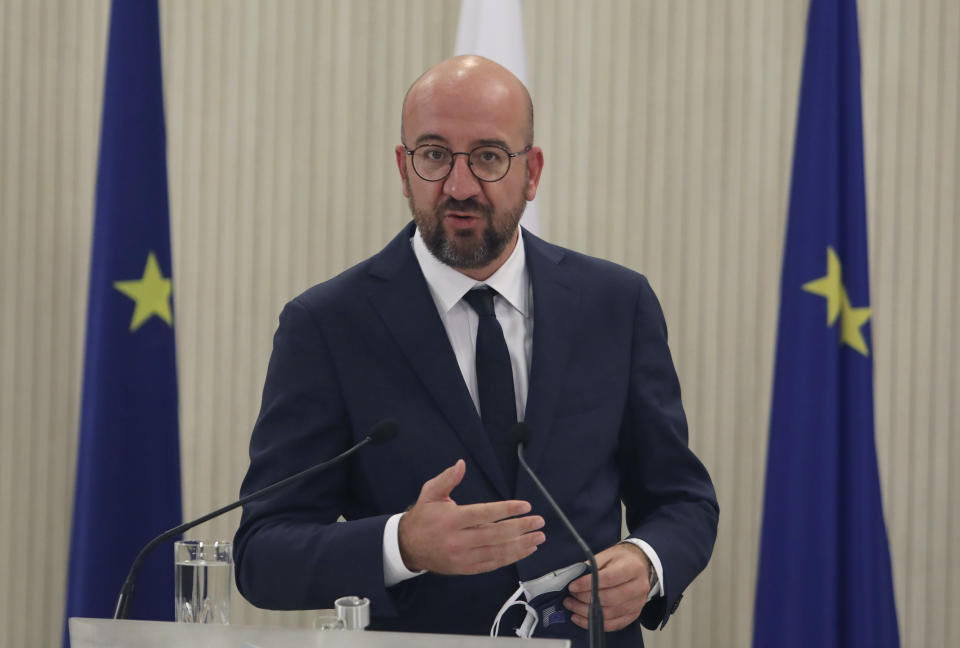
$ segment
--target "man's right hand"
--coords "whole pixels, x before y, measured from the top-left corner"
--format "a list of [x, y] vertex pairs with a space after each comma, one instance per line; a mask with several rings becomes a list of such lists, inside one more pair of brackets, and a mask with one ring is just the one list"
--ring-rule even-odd
[[465, 474], [465, 462], [461, 459], [438, 475], [424, 483], [416, 504], [402, 516], [399, 522], [398, 537], [401, 556], [407, 568], [413, 571], [425, 570], [441, 574], [476, 574], [491, 571], [513, 563], [533, 553], [546, 538], [541, 530], [544, 524], [543, 517], [536, 515], [513, 517], [528, 513], [531, 509], [529, 502], [513, 500], [459, 506], [449, 495], [462, 480]]

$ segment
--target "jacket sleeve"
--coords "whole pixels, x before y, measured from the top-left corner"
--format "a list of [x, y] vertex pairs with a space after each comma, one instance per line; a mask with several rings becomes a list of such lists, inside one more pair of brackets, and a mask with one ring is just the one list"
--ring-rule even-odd
[[711, 555], [716, 536], [719, 510], [712, 482], [704, 466], [689, 448], [686, 420], [681, 402], [680, 387], [667, 343], [667, 331], [660, 304], [646, 280], [641, 277], [631, 352], [631, 370], [627, 410], [621, 432], [621, 495], [626, 508], [626, 519], [630, 536], [643, 539], [655, 549], [662, 563], [666, 596], [655, 597], [642, 611], [640, 621], [647, 629], [662, 627], [677, 607], [685, 589], [705, 567]]
[[[383, 531], [388, 515], [363, 516], [363, 508], [351, 483], [353, 466], [350, 459], [246, 505], [234, 541], [236, 582], [241, 594], [255, 606], [271, 609], [313, 609], [333, 607], [335, 598], [353, 594], [369, 598], [380, 615], [395, 615], [395, 608], [384, 584], [382, 553]], [[334, 363], [317, 320], [298, 299], [283, 308], [266, 377], [260, 413], [250, 441], [250, 466], [241, 487], [241, 497], [345, 451], [364, 435], [351, 430]], [[348, 521], [336, 522], [342, 514]]]

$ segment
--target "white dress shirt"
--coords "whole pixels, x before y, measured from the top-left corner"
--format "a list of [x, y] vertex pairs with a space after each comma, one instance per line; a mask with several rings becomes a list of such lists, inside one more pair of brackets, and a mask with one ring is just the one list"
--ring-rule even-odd
[[[479, 316], [462, 298], [471, 289], [488, 285], [498, 293], [494, 298], [495, 313], [503, 331], [511, 361], [518, 419], [523, 421], [528, 390], [533, 338], [533, 304], [532, 287], [525, 261], [525, 252], [522, 235], [518, 235], [518, 241], [512, 253], [500, 268], [483, 283], [471, 278], [437, 259], [428, 249], [418, 229], [411, 239], [413, 249], [449, 339], [468, 390], [479, 415], [480, 411], [475, 361], [475, 353]], [[385, 583], [388, 587], [424, 572], [412, 572], [405, 567], [399, 551], [398, 526], [402, 512], [388, 519], [384, 534], [383, 551]], [[626, 539], [641, 548], [649, 558], [659, 577], [659, 585], [651, 593], [651, 597], [663, 587], [662, 568], [655, 551], [644, 540]]]

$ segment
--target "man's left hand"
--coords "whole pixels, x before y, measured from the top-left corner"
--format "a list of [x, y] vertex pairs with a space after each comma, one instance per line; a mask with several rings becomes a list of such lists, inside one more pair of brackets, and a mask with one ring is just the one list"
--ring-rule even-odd
[[[639, 547], [630, 543], [619, 543], [595, 555], [599, 577], [598, 586], [600, 602], [603, 612], [605, 632], [619, 630], [636, 620], [647, 601], [649, 590], [649, 571], [652, 567], [647, 557]], [[588, 628], [588, 613], [592, 589], [590, 572], [571, 582], [569, 588], [571, 596], [564, 599], [564, 606], [571, 611], [573, 622], [584, 629]]]

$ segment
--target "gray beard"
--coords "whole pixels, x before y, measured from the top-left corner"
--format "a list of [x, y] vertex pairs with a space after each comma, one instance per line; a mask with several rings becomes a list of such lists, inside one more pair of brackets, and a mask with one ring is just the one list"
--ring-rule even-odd
[[473, 204], [468, 211], [481, 214], [486, 222], [480, 243], [467, 243], [466, 239], [473, 239], [473, 234], [463, 237], [465, 245], [456, 245], [456, 241], [449, 239], [442, 225], [443, 215], [452, 206], [448, 203], [432, 212], [418, 210], [410, 199], [410, 206], [412, 214], [427, 247], [433, 256], [446, 265], [459, 269], [473, 269], [485, 267], [497, 259], [513, 239], [526, 204], [525, 200], [521, 201], [518, 207], [504, 214], [506, 218], [505, 227], [498, 229], [493, 222], [493, 209]]

